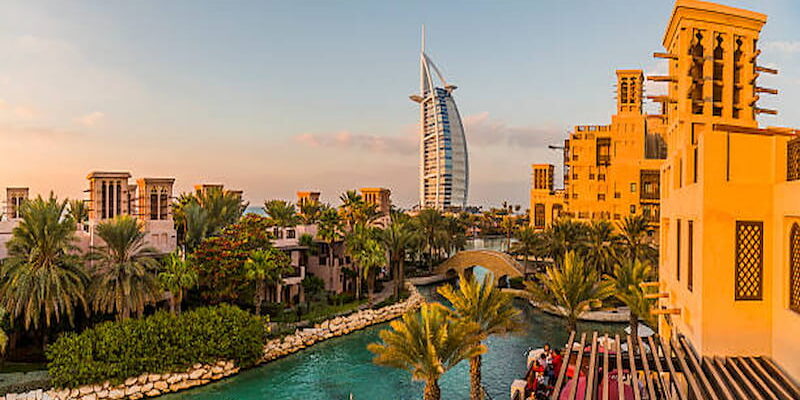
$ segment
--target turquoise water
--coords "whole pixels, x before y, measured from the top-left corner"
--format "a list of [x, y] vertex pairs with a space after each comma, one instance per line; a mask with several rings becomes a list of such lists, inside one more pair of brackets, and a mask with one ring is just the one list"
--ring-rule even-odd
[[[422, 398], [422, 383], [410, 380], [410, 374], [404, 371], [378, 366], [372, 363], [372, 354], [366, 350], [367, 344], [378, 341], [378, 331], [387, 328], [387, 324], [382, 324], [349, 335], [317, 344], [310, 348], [264, 366], [245, 371], [234, 377], [203, 387], [180, 393], [163, 396], [162, 400], [292, 400], [296, 399], [313, 400], [346, 400], [352, 395], [355, 400], [389, 399], [407, 400]], [[508, 399], [511, 381], [523, 377], [525, 370], [527, 349], [541, 347], [546, 341], [560, 346], [568, 339], [561, 319], [545, 314], [519, 300], [518, 305], [522, 313], [524, 327], [521, 333], [491, 337], [486, 342], [490, 351], [484, 356], [483, 371], [483, 382], [492, 399]], [[462, 362], [444, 375], [440, 382], [443, 400], [469, 399], [468, 362]], [[579, 329], [586, 330], [620, 331], [623, 326], [592, 324], [581, 324]], [[420, 290], [429, 298], [436, 298], [433, 287], [424, 287]]]

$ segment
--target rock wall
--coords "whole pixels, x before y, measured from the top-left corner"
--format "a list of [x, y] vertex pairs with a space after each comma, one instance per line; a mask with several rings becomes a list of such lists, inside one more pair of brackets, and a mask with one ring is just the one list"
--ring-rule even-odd
[[[87, 385], [72, 389], [36, 390], [24, 393], [0, 395], [0, 400], [92, 400], [117, 399], [134, 400], [161, 395], [203, 385], [238, 373], [239, 369], [233, 362], [224, 360], [211, 364], [196, 364], [182, 372], [162, 374], [146, 374], [126, 379], [124, 383], [112, 385], [108, 382], [92, 385]], [[413, 285], [408, 285], [411, 295], [405, 301], [375, 310], [369, 309], [359, 311], [344, 317], [335, 317], [309, 328], [298, 330], [292, 335], [268, 341], [264, 348], [264, 356], [260, 362], [265, 363], [301, 350], [321, 341], [348, 334], [372, 325], [392, 320], [399, 317], [407, 311], [417, 308], [425, 301]]]

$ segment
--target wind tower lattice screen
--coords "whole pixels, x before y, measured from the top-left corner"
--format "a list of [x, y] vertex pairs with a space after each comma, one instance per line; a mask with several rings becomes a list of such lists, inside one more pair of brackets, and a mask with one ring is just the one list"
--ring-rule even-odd
[[763, 296], [763, 222], [759, 221], [736, 221], [736, 250], [735, 283], [735, 300], [762, 300]]
[[800, 137], [796, 137], [787, 143], [787, 181], [800, 180]]
[[798, 223], [794, 223], [791, 230], [790, 237], [790, 255], [789, 259], [790, 263], [790, 309], [800, 313], [800, 226]]

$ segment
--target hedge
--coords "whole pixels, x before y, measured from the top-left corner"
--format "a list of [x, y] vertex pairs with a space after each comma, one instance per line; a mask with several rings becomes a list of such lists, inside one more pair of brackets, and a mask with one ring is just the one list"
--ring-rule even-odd
[[161, 373], [182, 371], [196, 363], [209, 363], [221, 360], [232, 360], [241, 368], [255, 364], [261, 358], [268, 331], [264, 320], [234, 306], [221, 305], [202, 308], [176, 315], [161, 311], [147, 318], [102, 323], [79, 334], [69, 333], [60, 336], [47, 350], [48, 368], [52, 383], [55, 387], [75, 387], [86, 384], [100, 383], [108, 380], [115, 384], [144, 373]]

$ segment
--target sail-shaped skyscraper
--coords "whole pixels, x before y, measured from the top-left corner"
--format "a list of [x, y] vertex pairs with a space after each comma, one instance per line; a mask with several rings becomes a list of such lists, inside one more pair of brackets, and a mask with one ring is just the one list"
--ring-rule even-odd
[[420, 207], [444, 210], [466, 207], [469, 181], [469, 171], [467, 147], [462, 121], [452, 94], [457, 87], [447, 83], [439, 70], [425, 52], [424, 29], [420, 57], [420, 94], [410, 96], [412, 100], [420, 104], [420, 167], [419, 175]]

